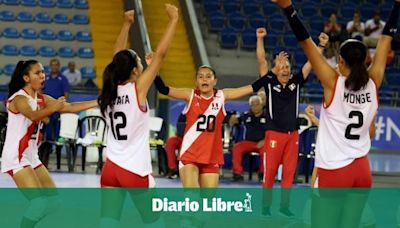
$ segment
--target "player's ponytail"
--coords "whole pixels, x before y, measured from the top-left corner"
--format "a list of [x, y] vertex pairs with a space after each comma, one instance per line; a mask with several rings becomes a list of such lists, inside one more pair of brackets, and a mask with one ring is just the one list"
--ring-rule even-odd
[[23, 76], [28, 74], [30, 70], [32, 65], [36, 64], [39, 62], [36, 60], [32, 60], [22, 61], [22, 60], [17, 63], [8, 86], [9, 88], [8, 98], [10, 97], [15, 93], [24, 87], [26, 82], [24, 81]]
[[350, 39], [346, 41], [341, 45], [340, 49], [340, 53], [341, 57], [345, 60], [346, 64], [350, 69], [350, 73], [347, 78], [345, 82], [346, 88], [353, 91], [357, 91], [365, 87], [369, 80], [369, 75], [365, 63], [367, 52], [366, 46], [361, 42], [357, 40]]
[[98, 98], [98, 101], [102, 115], [105, 116], [106, 114], [106, 110], [108, 106], [113, 107], [113, 101], [117, 98], [118, 94], [118, 85], [123, 83], [130, 79], [131, 74], [133, 69], [137, 66], [137, 57], [135, 52], [131, 50], [126, 49], [119, 52], [115, 55], [112, 62], [108, 64], [104, 71], [103, 76], [103, 86], [100, 94]]

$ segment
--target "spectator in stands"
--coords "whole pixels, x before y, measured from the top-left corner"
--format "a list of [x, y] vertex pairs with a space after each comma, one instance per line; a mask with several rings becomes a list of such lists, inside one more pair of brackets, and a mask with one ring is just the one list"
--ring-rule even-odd
[[353, 38], [362, 41], [363, 39], [364, 34], [365, 26], [364, 22], [361, 21], [361, 16], [359, 11], [355, 11], [353, 16], [353, 20], [352, 20], [347, 23], [347, 31], [350, 37], [351, 38]]
[[341, 25], [337, 22], [337, 17], [336, 13], [332, 13], [329, 18], [324, 27], [324, 33], [328, 34], [329, 35], [330, 45], [331, 43], [330, 48], [332, 48], [337, 51], [341, 40], [341, 35], [342, 29]]
[[364, 42], [369, 48], [371, 48], [375, 49], [377, 45], [378, 40], [382, 34], [383, 29], [385, 25], [385, 21], [381, 20], [380, 13], [381, 12], [377, 11], [372, 19], [367, 20], [365, 27], [365, 31]]
[[263, 159], [264, 155], [262, 152], [262, 148], [264, 145], [264, 135], [266, 128], [266, 117], [263, 111], [263, 107], [262, 100], [260, 96], [255, 95], [250, 97], [249, 102], [250, 107], [250, 111], [244, 113], [237, 119], [237, 123], [243, 126], [243, 140], [234, 144], [232, 151], [233, 175], [233, 181], [241, 181], [244, 179], [242, 174], [243, 172], [243, 166], [242, 164], [243, 156], [251, 152], [256, 152], [260, 154], [260, 160], [259, 173], [262, 180], [263, 166]]
[[178, 150], [179, 152], [182, 143], [184, 132], [186, 125], [186, 119], [185, 115], [181, 113], [178, 118], [176, 128], [176, 135], [171, 137], [167, 139], [165, 147], [167, 157], [168, 171], [168, 175], [167, 173], [168, 178], [173, 179], [177, 178], [178, 174], [177, 160], [177, 156], [176, 152]]
[[74, 61], [70, 61], [68, 64], [68, 69], [61, 73], [67, 78], [70, 85], [72, 86], [76, 86], [80, 84], [82, 79], [81, 72], [78, 70], [76, 70], [76, 65]]
[[[267, 62], [265, 58], [265, 52], [263, 39], [266, 35], [266, 28], [260, 28], [256, 30], [257, 42], [257, 46], [256, 50], [259, 72], [263, 79], [263, 86], [267, 94], [269, 101], [266, 106], [265, 111], [267, 118], [264, 149], [266, 154], [265, 158], [266, 162], [264, 168], [264, 175], [263, 188], [272, 188], [274, 184], [277, 171], [280, 164], [283, 166], [283, 173], [281, 185], [282, 188], [291, 188], [293, 183], [298, 157], [298, 141], [299, 137], [298, 132], [298, 110], [299, 92], [300, 88], [306, 81], [311, 69], [311, 65], [308, 61], [297, 74], [292, 75], [289, 61], [286, 53], [280, 53], [273, 63], [273, 67], [269, 71]], [[295, 216], [289, 209], [290, 195], [286, 192], [281, 197], [281, 204], [280, 213], [285, 216], [290, 217]], [[271, 216], [270, 207], [272, 203], [272, 191], [266, 191], [267, 195], [264, 196], [263, 214], [267, 216]], [[319, 52], [322, 53], [324, 47], [327, 45], [329, 38], [327, 34], [322, 33], [319, 37]]]
[[[55, 58], [50, 60], [50, 74], [46, 76], [46, 78], [43, 93], [57, 99], [64, 96], [66, 100], [68, 100], [70, 89], [69, 85], [68, 80], [60, 71], [60, 61]], [[45, 133], [45, 140], [40, 148], [40, 156], [44, 159], [43, 162], [48, 162], [49, 155], [52, 151], [52, 144], [50, 143], [58, 139], [60, 126], [59, 119], [60, 115], [57, 111], [49, 117], [49, 122], [46, 126]], [[59, 161], [60, 157], [61, 150], [61, 146], [56, 146], [57, 161]], [[47, 168], [48, 164], [43, 163]], [[59, 165], [56, 169], [60, 169]]]

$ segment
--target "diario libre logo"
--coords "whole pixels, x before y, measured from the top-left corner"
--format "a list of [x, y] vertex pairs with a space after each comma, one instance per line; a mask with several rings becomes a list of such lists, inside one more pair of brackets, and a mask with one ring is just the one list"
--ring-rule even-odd
[[252, 194], [246, 193], [246, 198], [242, 201], [227, 201], [220, 198], [214, 197], [210, 199], [208, 198], [204, 198], [200, 201], [192, 200], [187, 197], [182, 201], [169, 201], [166, 197], [162, 198], [152, 198], [152, 212], [196, 212], [200, 211], [207, 212], [248, 212], [246, 213], [252, 212], [251, 195]]

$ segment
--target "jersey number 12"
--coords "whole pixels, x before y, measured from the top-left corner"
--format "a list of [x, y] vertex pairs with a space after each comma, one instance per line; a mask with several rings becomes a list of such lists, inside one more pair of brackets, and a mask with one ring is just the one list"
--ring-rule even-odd
[[[114, 112], [109, 112], [109, 116], [110, 120], [112, 133], [115, 139], [118, 140], [127, 140], [127, 135], [122, 135], [120, 131], [122, 129], [126, 127], [127, 121], [126, 115], [122, 112], [118, 112], [112, 113]], [[114, 120], [116, 121], [119, 119], [123, 120], [121, 122], [114, 125]]]

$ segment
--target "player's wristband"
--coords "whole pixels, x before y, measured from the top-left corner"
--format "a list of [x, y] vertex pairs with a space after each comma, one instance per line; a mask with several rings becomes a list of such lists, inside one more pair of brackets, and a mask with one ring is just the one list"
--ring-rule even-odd
[[400, 6], [400, 2], [398, 2], [396, 1], [393, 6], [391, 13], [388, 20], [385, 25], [383, 30], [382, 33], [384, 35], [392, 36], [393, 37], [397, 30], [398, 21]]
[[289, 6], [284, 9], [283, 10], [295, 35], [298, 41], [303, 41], [310, 37], [309, 33], [308, 32], [299, 18], [297, 12], [292, 5]]
[[165, 85], [163, 81], [159, 75], [157, 75], [154, 81], [154, 83], [157, 89], [160, 93], [164, 95], [168, 95], [169, 93], [170, 88], [169, 87]]

